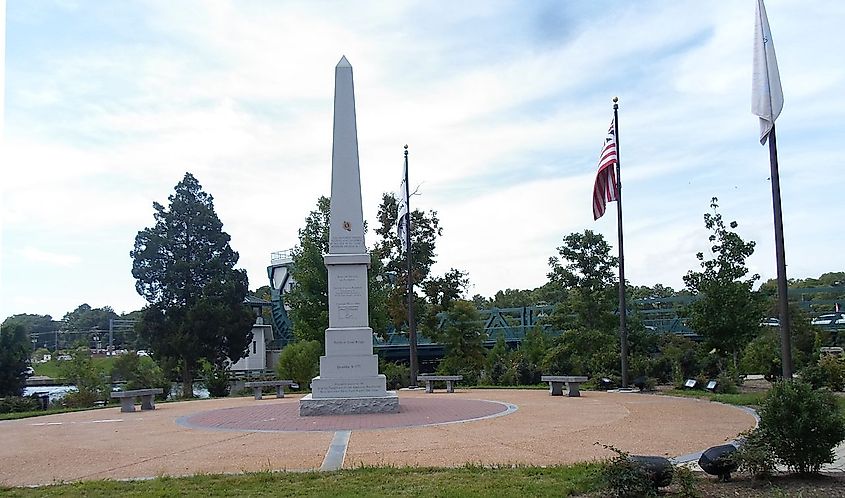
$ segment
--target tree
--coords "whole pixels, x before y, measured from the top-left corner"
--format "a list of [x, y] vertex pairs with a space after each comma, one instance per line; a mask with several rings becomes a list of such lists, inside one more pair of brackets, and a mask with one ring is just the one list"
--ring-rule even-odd
[[718, 199], [714, 197], [711, 201], [713, 212], [704, 214], [705, 227], [713, 232], [709, 237], [713, 258], [706, 258], [701, 251], [696, 255], [703, 271], [697, 272], [690, 270], [683, 278], [688, 290], [701, 298], [689, 305], [688, 311], [690, 327], [704, 337], [708, 347], [715, 348], [720, 355], [731, 357], [736, 368], [738, 354], [757, 331], [762, 314], [762, 302], [759, 296], [751, 290], [759, 275], [754, 274], [745, 279], [749, 272], [745, 260], [753, 254], [755, 245], [753, 241], [746, 242], [733, 230], [737, 228], [737, 221], [732, 221], [727, 227], [718, 209]]
[[304, 388], [310, 385], [311, 381], [319, 372], [319, 359], [323, 349], [322, 345], [319, 341], [314, 340], [310, 341], [300, 341], [286, 346], [281, 352], [277, 369], [279, 377], [285, 379], [291, 379]]
[[[316, 209], [310, 213], [306, 219], [304, 227], [299, 230], [299, 245], [292, 250], [293, 267], [290, 275], [296, 283], [285, 297], [285, 301], [291, 308], [290, 316], [297, 339], [306, 341], [315, 340], [323, 345], [325, 338], [324, 333], [328, 325], [328, 273], [323, 258], [328, 251], [330, 212], [330, 199], [322, 195], [318, 200]], [[371, 266], [368, 272], [369, 326], [378, 333], [384, 333], [387, 325], [387, 317], [385, 307], [385, 297], [391, 284], [382, 277], [383, 273], [382, 267], [375, 250], [371, 256]]]
[[111, 307], [107, 306], [100, 308], [92, 308], [86, 302], [71, 312], [65, 314], [63, 320], [67, 329], [72, 330], [88, 330], [96, 328], [102, 330], [108, 330], [110, 320], [115, 319], [119, 317]]
[[21, 324], [24, 328], [25, 334], [34, 339], [37, 346], [45, 347], [49, 346], [54, 349], [56, 348], [55, 339], [55, 331], [59, 330], [62, 326], [62, 322], [54, 321], [50, 315], [24, 314], [17, 314], [6, 318], [2, 325], [10, 325], [13, 323]]
[[31, 349], [30, 341], [25, 328], [21, 323], [13, 322], [0, 325], [0, 397], [9, 396], [20, 396], [23, 392], [27, 375], [27, 370]]
[[[378, 226], [374, 232], [381, 238], [373, 247], [373, 254], [382, 262], [384, 274], [391, 276], [396, 284], [387, 289], [386, 311], [392, 324], [398, 329], [407, 322], [407, 292], [405, 284], [408, 273], [406, 260], [397, 231], [398, 203], [393, 193], [384, 193], [378, 211]], [[442, 235], [442, 228], [436, 211], [424, 212], [416, 209], [411, 212], [411, 247], [412, 263], [411, 274], [415, 286], [423, 286], [426, 280], [430, 277], [431, 269], [436, 260], [436, 238]], [[419, 296], [415, 296], [414, 303], [415, 317], [417, 321], [423, 320], [426, 315], [427, 302]]]
[[467, 382], [474, 383], [478, 373], [484, 363], [485, 355], [483, 325], [478, 311], [472, 302], [459, 300], [453, 303], [447, 312], [443, 330], [442, 341], [445, 347], [445, 356], [439, 366], [438, 370], [444, 373], [455, 374], [463, 374]]
[[193, 378], [202, 359], [221, 367], [227, 360], [236, 361], [245, 356], [251, 339], [252, 313], [242, 304], [249, 288], [246, 271], [233, 269], [240, 256], [229, 245], [230, 239], [214, 209], [212, 196], [204, 192], [200, 184], [189, 172], [176, 186], [174, 195], [169, 196], [169, 208], [153, 202], [155, 226], [138, 232], [131, 255], [133, 262], [132, 274], [136, 279], [136, 290], [150, 303], [143, 313], [138, 332], [148, 341], [155, 356], [178, 361], [183, 383], [183, 396], [190, 397], [193, 392]]
[[618, 259], [610, 254], [610, 246], [601, 234], [586, 229], [583, 233], [572, 233], [563, 238], [564, 244], [557, 248], [560, 257], [555, 256], [548, 258], [551, 270], [548, 274], [550, 282], [568, 291], [567, 297], [556, 309], [550, 321], [557, 329], [581, 328], [610, 331], [619, 320], [612, 311], [618, 307], [616, 300], [616, 279], [614, 270], [618, 265]]

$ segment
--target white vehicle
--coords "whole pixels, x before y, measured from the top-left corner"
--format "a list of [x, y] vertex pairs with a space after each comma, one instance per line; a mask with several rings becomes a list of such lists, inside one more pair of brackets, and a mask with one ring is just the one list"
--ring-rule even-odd
[[831, 313], [827, 313], [820, 315], [812, 320], [810, 324], [817, 325], [845, 325], [845, 312], [835, 312]]

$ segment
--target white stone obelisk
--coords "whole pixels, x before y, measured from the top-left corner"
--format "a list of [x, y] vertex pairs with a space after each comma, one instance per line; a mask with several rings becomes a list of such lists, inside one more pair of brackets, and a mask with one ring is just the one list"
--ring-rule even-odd
[[372, 330], [368, 325], [368, 294], [367, 275], [370, 259], [364, 241], [364, 234], [352, 68], [344, 56], [335, 68], [335, 88], [329, 252], [324, 258], [328, 273], [329, 327], [325, 333], [326, 352], [320, 359], [320, 375], [311, 381], [312, 393], [300, 399], [300, 416], [317, 415], [367, 413], [390, 413], [399, 411], [399, 401], [395, 391], [386, 391], [386, 377], [378, 373], [378, 357], [372, 351]]

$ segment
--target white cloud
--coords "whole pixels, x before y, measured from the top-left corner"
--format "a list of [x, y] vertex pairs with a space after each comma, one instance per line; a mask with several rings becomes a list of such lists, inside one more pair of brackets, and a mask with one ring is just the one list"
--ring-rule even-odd
[[20, 249], [19, 253], [25, 260], [49, 266], [70, 267], [78, 264], [81, 260], [79, 256], [72, 254], [67, 254], [58, 252], [54, 252], [41, 249], [34, 247], [28, 246]]

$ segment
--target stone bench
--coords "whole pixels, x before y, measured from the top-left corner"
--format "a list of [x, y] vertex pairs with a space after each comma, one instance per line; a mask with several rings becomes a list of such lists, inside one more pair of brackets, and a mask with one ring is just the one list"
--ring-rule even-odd
[[417, 378], [418, 381], [425, 381], [426, 384], [425, 393], [433, 393], [433, 383], [436, 381], [446, 381], [446, 389], [447, 393], [454, 393], [454, 386], [453, 382], [459, 381], [463, 379], [462, 375], [422, 375]]
[[284, 386], [296, 386], [295, 382], [291, 380], [271, 380], [267, 381], [255, 381], [245, 382], [244, 386], [248, 388], [253, 388], [255, 400], [262, 400], [262, 388], [265, 387], [275, 386], [277, 390], [276, 398], [284, 398]]
[[164, 393], [162, 388], [151, 388], [149, 389], [143, 389], [113, 392], [111, 393], [110, 397], [120, 399], [121, 405], [121, 412], [135, 412], [135, 398], [141, 397], [141, 410], [154, 410], [155, 406], [154, 399], [155, 395]]
[[555, 396], [563, 396], [562, 388], [564, 383], [567, 385], [568, 395], [570, 397], [579, 397], [580, 395], [579, 387], [581, 383], [587, 381], [587, 376], [563, 376], [543, 375], [540, 379], [544, 382], [548, 382], [550, 387], [550, 395]]

